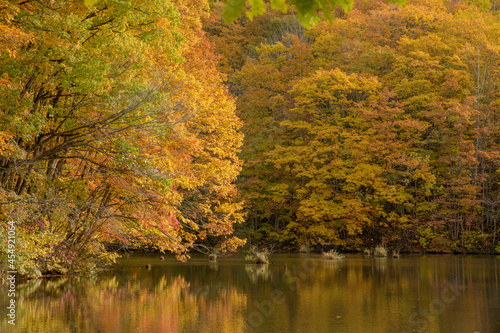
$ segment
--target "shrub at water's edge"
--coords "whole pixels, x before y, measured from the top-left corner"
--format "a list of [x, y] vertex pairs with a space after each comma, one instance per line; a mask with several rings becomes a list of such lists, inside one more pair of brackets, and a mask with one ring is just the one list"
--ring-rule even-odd
[[322, 258], [326, 260], [334, 260], [345, 259], [346, 257], [346, 255], [340, 253], [335, 250], [330, 250], [330, 251], [322, 253]]
[[380, 246], [376, 246], [374, 250], [374, 256], [377, 257], [387, 257], [388, 255], [387, 250], [384, 246], [378, 245]]
[[249, 261], [253, 261], [258, 264], [268, 264], [269, 262], [269, 257], [271, 253], [267, 248], [260, 250], [257, 247], [253, 246], [251, 246], [248, 253], [245, 257], [245, 260]]

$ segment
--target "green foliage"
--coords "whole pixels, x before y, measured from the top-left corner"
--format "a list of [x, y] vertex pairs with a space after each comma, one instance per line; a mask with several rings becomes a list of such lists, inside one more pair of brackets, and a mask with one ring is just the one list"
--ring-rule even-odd
[[464, 231], [462, 234], [462, 241], [464, 250], [469, 253], [481, 253], [488, 252], [489, 246], [491, 243], [491, 235], [482, 233], [479, 231]]
[[232, 22], [237, 18], [244, 12], [246, 5], [246, 0], [231, 0], [226, 2], [226, 5], [224, 9], [224, 19], [226, 23], [227, 24], [228, 24]]
[[[92, 274], [114, 262], [118, 255], [107, 251], [102, 244], [95, 239], [86, 243], [71, 242], [58, 230], [66, 225], [65, 221], [70, 217], [68, 208], [60, 204], [57, 208], [57, 214], [45, 215], [38, 213], [39, 209], [36, 204], [25, 203], [22, 208], [12, 203], [3, 209], [8, 217], [8, 222], [14, 222], [16, 235], [15, 240], [16, 268], [20, 275], [35, 278], [39, 277], [43, 274]], [[3, 258], [7, 259], [8, 250], [7, 243], [7, 230], [2, 226], [0, 230], [0, 234], [5, 241], [0, 244], [0, 252]]]
[[[354, 4], [354, 0], [296, 0], [292, 1], [282, 0], [270, 0], [271, 8], [285, 12], [289, 7], [293, 8], [299, 20], [306, 28], [310, 28], [319, 22], [318, 10], [322, 12], [328, 21], [332, 21], [333, 17], [331, 10], [338, 6], [345, 11], [350, 10]], [[246, 0], [225, 0], [224, 17], [227, 25], [232, 22], [246, 11]], [[266, 5], [264, 0], [249, 0], [250, 8], [245, 14], [251, 19], [256, 15], [262, 15], [266, 10]], [[406, 0], [390, 0], [395, 3], [404, 4]]]
[[435, 235], [431, 227], [430, 226], [424, 227], [425, 226], [420, 226], [417, 228], [417, 232], [419, 236], [418, 241], [420, 245], [421, 245], [423, 249], [426, 249], [431, 242]]
[[[229, 24], [244, 13], [246, 8], [247, 0], [225, 0], [224, 15], [225, 24]], [[267, 8], [264, 0], [249, 0], [250, 8], [246, 13], [247, 17], [251, 20], [257, 15], [261, 15], [265, 13]], [[274, 9], [279, 10], [283, 12], [287, 11], [288, 7], [286, 0], [271, 0], [271, 8]]]
[[87, 6], [91, 6], [96, 4], [99, 0], [84, 0], [84, 4]]

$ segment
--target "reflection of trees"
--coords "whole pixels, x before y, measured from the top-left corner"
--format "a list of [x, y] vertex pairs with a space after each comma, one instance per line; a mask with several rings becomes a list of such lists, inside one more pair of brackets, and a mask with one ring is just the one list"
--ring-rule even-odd
[[[17, 314], [17, 332], [130, 332], [183, 332], [187, 331], [220, 332], [243, 332], [243, 320], [238, 316], [246, 305], [246, 296], [238, 292], [234, 286], [219, 290], [217, 297], [212, 297], [207, 293], [191, 291], [191, 283], [179, 274], [168, 279], [164, 274], [152, 285], [141, 279], [131, 279], [123, 283], [116, 276], [102, 277], [95, 279], [78, 279], [36, 280], [19, 286], [22, 301]], [[0, 322], [0, 331], [4, 331], [7, 324], [3, 317]]]
[[[419, 327], [407, 327], [410, 316], [417, 310], [428, 310], [430, 303], [442, 300], [443, 291], [450, 285], [465, 286], [466, 290], [453, 304], [444, 302], [445, 311], [438, 316], [433, 316], [428, 320], [435, 326], [429, 326], [428, 333], [461, 331], [456, 329], [456, 315], [471, 323], [487, 322], [498, 314], [487, 309], [497, 309], [499, 296], [499, 261], [493, 258], [471, 258], [459, 256], [402, 257], [398, 260], [354, 257], [338, 262], [319, 259], [304, 260], [295, 258], [286, 261], [288, 267], [285, 274], [283, 270], [285, 260], [273, 265], [245, 265], [243, 261], [229, 265], [220, 260], [216, 270], [208, 265], [167, 265], [146, 270], [142, 264], [134, 267], [122, 267], [118, 273], [91, 278], [69, 278], [23, 282], [19, 281], [18, 288], [20, 293], [16, 332], [104, 332], [153, 332], [245, 332], [245, 325], [250, 313], [261, 313], [265, 321], [263, 331], [293, 332], [298, 327], [306, 327], [309, 332], [344, 331], [338, 327], [348, 327], [351, 332], [365, 332], [368, 322], [373, 333], [410, 331]], [[11, 332], [6, 322], [7, 317], [1, 317], [0, 332]], [[475, 306], [489, 302], [480, 316], [474, 311]], [[0, 308], [5, 305], [5, 290], [0, 290]], [[283, 303], [273, 302], [273, 293], [284, 297]], [[443, 292], [448, 297], [453, 294]]]
[[381, 273], [383, 273], [385, 272], [387, 268], [387, 264], [388, 258], [384, 257], [380, 257], [382, 258], [373, 258], [374, 260], [374, 265], [377, 271]]
[[340, 268], [345, 266], [346, 265], [346, 261], [344, 260], [323, 260], [323, 267], [325, 267], [325, 269], [333, 270], [337, 270]]
[[245, 270], [247, 273], [251, 282], [255, 283], [260, 280], [269, 280], [271, 276], [271, 275], [268, 264], [246, 264], [245, 266]]

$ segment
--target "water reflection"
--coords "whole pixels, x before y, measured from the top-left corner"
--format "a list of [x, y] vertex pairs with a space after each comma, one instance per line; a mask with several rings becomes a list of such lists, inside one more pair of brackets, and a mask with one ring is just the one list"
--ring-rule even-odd
[[268, 264], [246, 264], [245, 266], [245, 270], [247, 273], [249, 278], [252, 283], [257, 283], [260, 279], [265, 280], [269, 280], [271, 277], [271, 272]]
[[[324, 260], [314, 255], [276, 255], [271, 265], [249, 264], [241, 258], [225, 258], [214, 263], [198, 256], [188, 263], [179, 263], [170, 258], [160, 261], [154, 257], [136, 256], [121, 260], [115, 271], [92, 278], [68, 278], [23, 282], [16, 285], [19, 293], [16, 326], [14, 331], [4, 315], [0, 319], [0, 332], [126, 332], [381, 332], [482, 332], [500, 332], [500, 259], [495, 257], [431, 256], [403, 256], [399, 259], [352, 256], [343, 260]], [[0, 289], [0, 307], [6, 309], [8, 300], [6, 289]]]

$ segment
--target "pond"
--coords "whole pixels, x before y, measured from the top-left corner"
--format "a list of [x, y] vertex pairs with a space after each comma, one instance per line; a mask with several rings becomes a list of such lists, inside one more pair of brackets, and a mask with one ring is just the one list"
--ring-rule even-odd
[[271, 265], [259, 265], [246, 262], [242, 256], [220, 258], [217, 262], [209, 262], [205, 256], [195, 256], [186, 263], [177, 262], [172, 256], [161, 260], [159, 255], [130, 255], [119, 260], [114, 270], [91, 278], [46, 279], [27, 282], [17, 281], [18, 292], [15, 329], [7, 323], [6, 310], [9, 301], [6, 286], [0, 286], [0, 305], [4, 314], [0, 319], [0, 332], [83, 332], [87, 333], [170, 332], [196, 333], [201, 332], [233, 333], [248, 332], [369, 332], [378, 333], [445, 332], [500, 333], [500, 256], [403, 255], [399, 258], [378, 258], [350, 255], [346, 260], [328, 261], [315, 254], [300, 254], [286, 255], [276, 254], [271, 257]]

